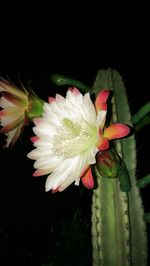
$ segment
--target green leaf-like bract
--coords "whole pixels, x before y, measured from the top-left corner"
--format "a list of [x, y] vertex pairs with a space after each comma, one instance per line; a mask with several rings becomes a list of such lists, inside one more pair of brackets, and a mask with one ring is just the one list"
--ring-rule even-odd
[[[103, 265], [104, 266], [145, 266], [147, 258], [147, 245], [146, 226], [143, 218], [144, 214], [141, 197], [140, 196], [139, 190], [136, 185], [137, 182], [136, 177], [136, 147], [134, 134], [132, 136], [119, 140], [115, 141], [115, 147], [117, 151], [122, 158], [129, 172], [131, 185], [131, 190], [127, 193], [121, 191], [119, 181], [123, 177], [119, 177], [116, 179], [108, 179], [99, 175], [97, 169], [95, 169], [96, 173], [98, 186], [93, 192], [92, 207], [92, 233], [93, 255], [93, 266]], [[93, 88], [94, 93], [96, 94], [103, 89], [109, 89], [113, 90], [112, 105], [112, 123], [123, 123], [132, 126], [130, 112], [126, 94], [124, 84], [120, 75], [117, 71], [109, 69], [107, 70], [99, 70]]]

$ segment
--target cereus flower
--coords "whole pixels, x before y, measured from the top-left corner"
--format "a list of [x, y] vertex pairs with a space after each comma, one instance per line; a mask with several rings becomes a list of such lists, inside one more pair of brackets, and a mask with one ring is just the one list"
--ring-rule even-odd
[[25, 125], [28, 124], [32, 117], [39, 117], [42, 112], [42, 107], [43, 101], [37, 97], [34, 93], [35, 92], [28, 93], [28, 92], [22, 85], [22, 90], [18, 88], [14, 85], [7, 81], [8, 80], [1, 79], [0, 82], [0, 92], [2, 93], [2, 97], [0, 99], [0, 106], [2, 109], [0, 112], [0, 124], [2, 127], [0, 131], [1, 133], [5, 133], [7, 137], [6, 143], [6, 147], [13, 146], [18, 139]]
[[99, 93], [96, 99], [95, 107], [91, 100], [88, 92], [83, 96], [76, 87], [68, 90], [65, 98], [58, 94], [56, 94], [56, 98], [49, 98], [49, 103], [45, 103], [43, 108], [44, 110], [42, 118], [34, 119], [35, 126], [33, 130], [36, 136], [32, 138], [33, 143], [36, 148], [28, 154], [28, 158], [35, 160], [34, 167], [37, 169], [33, 175], [38, 176], [49, 174], [46, 183], [46, 191], [52, 190], [53, 192], [62, 191], [74, 182], [78, 186], [81, 178], [84, 185], [89, 189], [93, 188], [94, 183], [90, 165], [96, 163], [96, 155], [99, 150], [105, 150], [109, 148], [109, 140], [126, 136], [129, 132], [129, 128], [125, 125], [119, 124], [110, 125], [108, 128], [104, 128], [105, 120], [106, 118], [107, 106], [106, 102], [109, 95], [109, 90], [104, 90]]

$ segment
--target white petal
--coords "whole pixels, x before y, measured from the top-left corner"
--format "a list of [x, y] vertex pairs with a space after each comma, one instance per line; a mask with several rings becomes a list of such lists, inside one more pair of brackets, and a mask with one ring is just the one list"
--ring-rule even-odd
[[90, 98], [89, 92], [88, 94], [87, 92], [84, 96], [84, 113], [90, 123], [95, 123], [96, 121], [96, 111], [94, 106]]
[[45, 138], [41, 138], [33, 143], [34, 146], [42, 150], [48, 149], [52, 149], [52, 147], [53, 147], [49, 137], [43, 137]]
[[44, 169], [50, 167], [54, 169], [57, 167], [59, 167], [60, 164], [62, 160], [58, 158], [53, 154], [50, 155], [42, 157], [40, 157], [36, 160], [34, 164], [34, 168], [37, 169], [41, 168]]
[[68, 101], [75, 105], [78, 104], [79, 105], [83, 105], [83, 95], [81, 93], [77, 94], [74, 93], [69, 90], [67, 92], [66, 99], [67, 103]]
[[77, 178], [75, 181], [75, 185], [78, 186], [79, 186], [80, 180], [80, 178]]
[[64, 160], [54, 172], [50, 175], [48, 177], [46, 181], [46, 191], [48, 191], [51, 189], [57, 189], [60, 185], [62, 189], [64, 185], [66, 187], [68, 186], [76, 180], [78, 179], [82, 171], [85, 166], [85, 161], [83, 157], [81, 156], [78, 156]]
[[35, 134], [36, 135], [42, 138], [43, 136], [43, 138], [45, 137], [49, 137], [51, 141], [51, 138], [54, 134], [56, 131], [55, 127], [54, 127], [50, 124], [47, 123], [43, 124], [45, 123], [41, 124], [37, 126], [33, 127], [33, 131]]
[[67, 178], [65, 182], [60, 185], [59, 190], [61, 192], [67, 188], [69, 186], [75, 181], [75, 186], [76, 185], [79, 185], [80, 178], [78, 178], [78, 182], [77, 180], [76, 182], [73, 175], [71, 175], [71, 176]]
[[50, 114], [50, 115], [45, 112], [43, 114], [43, 118], [45, 122], [49, 123], [53, 126], [56, 127], [60, 125], [62, 120], [61, 118], [60, 120], [60, 117], [53, 113]]
[[63, 117], [63, 113], [65, 108], [65, 102], [54, 102], [56, 101], [52, 102], [50, 105], [51, 109], [51, 111], [60, 117]]
[[37, 148], [31, 151], [31, 152], [27, 154], [27, 157], [31, 159], [36, 160], [39, 158], [45, 157], [47, 155], [51, 155], [52, 154], [52, 150], [50, 149], [41, 149]]
[[97, 122], [96, 120], [97, 127], [103, 129], [105, 123], [106, 117], [107, 112], [104, 110], [100, 110], [97, 115]]
[[95, 145], [94, 147], [93, 147], [89, 150], [86, 152], [87, 160], [87, 165], [95, 164], [96, 162], [96, 155], [99, 150], [98, 149]]
[[64, 102], [65, 100], [65, 98], [59, 94], [56, 94], [56, 101], [59, 102]]

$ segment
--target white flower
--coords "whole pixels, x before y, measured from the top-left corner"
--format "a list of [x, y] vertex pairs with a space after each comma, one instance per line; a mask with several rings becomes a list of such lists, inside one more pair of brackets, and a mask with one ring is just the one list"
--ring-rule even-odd
[[[96, 163], [96, 153], [100, 150], [104, 150], [108, 148], [110, 143], [107, 141], [116, 137], [116, 131], [112, 125], [103, 131], [107, 109], [106, 101], [109, 94], [109, 90], [103, 90], [98, 95], [94, 106], [90, 98], [89, 92], [83, 96], [76, 88], [72, 89], [69, 89], [65, 98], [57, 94], [55, 98], [49, 97], [49, 103], [45, 103], [43, 108], [44, 110], [42, 117], [34, 119], [35, 126], [33, 130], [36, 136], [32, 138], [33, 143], [36, 148], [28, 154], [28, 158], [35, 160], [34, 168], [37, 169], [33, 175], [37, 176], [49, 174], [46, 183], [46, 191], [52, 190], [53, 192], [62, 191], [75, 181], [75, 185], [79, 185], [80, 179], [87, 188], [93, 188], [94, 182], [90, 165]], [[121, 128], [121, 131], [124, 125], [124, 132], [126, 130], [121, 136], [126, 135], [127, 133], [127, 125], [116, 124]], [[120, 137], [117, 130], [117, 137]]]

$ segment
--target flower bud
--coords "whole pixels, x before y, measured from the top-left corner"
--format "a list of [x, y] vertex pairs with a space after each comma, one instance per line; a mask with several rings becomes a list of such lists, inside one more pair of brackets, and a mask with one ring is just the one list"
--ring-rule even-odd
[[98, 152], [97, 157], [97, 162], [96, 166], [98, 170], [100, 175], [107, 178], [116, 178], [120, 170], [121, 165], [121, 161], [119, 156], [116, 152], [115, 150], [111, 149], [112, 150], [101, 151], [103, 152]]

